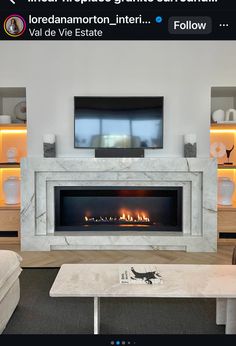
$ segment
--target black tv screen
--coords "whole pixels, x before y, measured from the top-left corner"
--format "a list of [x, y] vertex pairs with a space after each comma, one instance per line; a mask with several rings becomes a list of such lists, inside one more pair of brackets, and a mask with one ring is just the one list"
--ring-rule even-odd
[[75, 136], [74, 138], [75, 148], [163, 148], [163, 97], [78, 97], [74, 98], [75, 118]]

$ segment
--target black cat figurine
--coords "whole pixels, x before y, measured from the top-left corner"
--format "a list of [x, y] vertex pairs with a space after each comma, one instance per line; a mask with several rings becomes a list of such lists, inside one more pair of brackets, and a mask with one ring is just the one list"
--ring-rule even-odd
[[233, 165], [233, 162], [229, 162], [229, 160], [232, 150], [233, 152], [234, 146], [234, 144], [231, 149], [226, 149], [226, 153], [228, 161], [228, 162], [223, 163], [226, 165]]

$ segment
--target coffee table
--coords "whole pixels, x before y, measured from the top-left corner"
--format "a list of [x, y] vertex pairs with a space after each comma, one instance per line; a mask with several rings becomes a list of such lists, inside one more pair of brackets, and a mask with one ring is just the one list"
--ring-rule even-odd
[[216, 325], [225, 325], [225, 334], [236, 334], [236, 266], [230, 265], [199, 265], [171, 264], [149, 264], [145, 266], [156, 266], [162, 277], [163, 283], [159, 285], [152, 284], [124, 284], [119, 282], [119, 274], [124, 268], [131, 267], [139, 267], [140, 264], [66, 264], [62, 265], [52, 286], [50, 292], [50, 297], [93, 297], [94, 301], [94, 334], [99, 334], [100, 328], [100, 297], [118, 297], [183, 298], [216, 298]]

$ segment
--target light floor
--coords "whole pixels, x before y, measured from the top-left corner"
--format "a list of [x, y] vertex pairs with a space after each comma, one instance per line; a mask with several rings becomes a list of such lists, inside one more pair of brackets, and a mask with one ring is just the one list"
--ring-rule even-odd
[[151, 263], [194, 264], [231, 264], [233, 250], [233, 246], [218, 246], [218, 251], [215, 253], [189, 253], [181, 251], [162, 251], [158, 250], [154, 251], [100, 251], [79, 251], [75, 250], [69, 251], [65, 250], [61, 251], [39, 252], [40, 251], [28, 251], [21, 252], [19, 245], [6, 245], [0, 244], [0, 249], [6, 249], [15, 251], [19, 253], [23, 259], [22, 266], [25, 267], [58, 267], [65, 263]]

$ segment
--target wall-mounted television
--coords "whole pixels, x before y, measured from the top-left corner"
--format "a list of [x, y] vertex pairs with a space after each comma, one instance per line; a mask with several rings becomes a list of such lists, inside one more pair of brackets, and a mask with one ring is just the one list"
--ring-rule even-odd
[[86, 97], [76, 96], [74, 99], [74, 131], [74, 144], [75, 148], [93, 148], [97, 149], [101, 148], [112, 149], [134, 149], [157, 148], [163, 148], [163, 97]]

